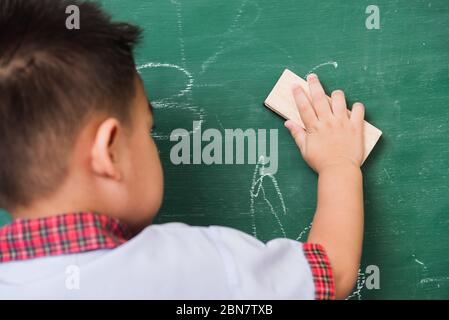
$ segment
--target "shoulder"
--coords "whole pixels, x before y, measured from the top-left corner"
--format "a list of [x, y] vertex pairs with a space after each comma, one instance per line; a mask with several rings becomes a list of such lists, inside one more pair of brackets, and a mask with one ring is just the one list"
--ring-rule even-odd
[[147, 227], [131, 240], [142, 238], [162, 238], [165, 240], [181, 240], [183, 241], [192, 239], [196, 240], [199, 238], [204, 238], [203, 240], [215, 241], [222, 239], [226, 239], [229, 241], [243, 241], [251, 243], [255, 245], [261, 245], [260, 241], [244, 232], [232, 228], [212, 225], [213, 226], [193, 226], [183, 223], [173, 222], [175, 223], [156, 224]]

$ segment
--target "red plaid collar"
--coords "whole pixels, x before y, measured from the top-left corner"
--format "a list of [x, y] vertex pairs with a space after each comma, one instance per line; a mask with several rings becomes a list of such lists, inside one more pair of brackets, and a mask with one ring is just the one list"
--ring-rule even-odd
[[79, 253], [89, 251], [103, 249], [112, 249], [122, 244], [131, 238], [131, 234], [125, 225], [121, 224], [118, 220], [104, 215], [100, 215], [93, 212], [82, 212], [78, 213], [70, 213], [54, 216], [35, 219], [16, 219], [10, 224], [0, 228], [0, 262], [6, 262], [24, 260], [48, 256]]

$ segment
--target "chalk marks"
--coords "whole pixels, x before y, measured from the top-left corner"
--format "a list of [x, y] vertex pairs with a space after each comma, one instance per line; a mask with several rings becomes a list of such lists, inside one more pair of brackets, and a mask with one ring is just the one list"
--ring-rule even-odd
[[[204, 120], [206, 115], [205, 110], [192, 104], [188, 101], [176, 102], [174, 100], [179, 97], [190, 96], [194, 83], [194, 77], [187, 69], [178, 65], [169, 63], [149, 62], [136, 67], [136, 70], [140, 73], [146, 69], [169, 68], [182, 73], [185, 77], [185, 86], [177, 93], [171, 96], [165, 97], [160, 99], [152, 100], [152, 104], [155, 109], [164, 109], [162, 110], [176, 109], [188, 111], [194, 115], [194, 120]], [[154, 129], [153, 137], [158, 140], [169, 140], [169, 134], [163, 134]], [[199, 126], [190, 131], [190, 134], [199, 129]]]
[[417, 258], [415, 254], [412, 254], [413, 261], [418, 265], [417, 268], [417, 275], [420, 279], [421, 278], [417, 284], [420, 287], [427, 287], [440, 288], [443, 284], [444, 286], [449, 285], [449, 284], [445, 283], [449, 281], [449, 277], [447, 276], [435, 277], [430, 277], [430, 271], [426, 264], [421, 260]]
[[[278, 182], [274, 175], [265, 173], [265, 159], [262, 155], [258, 160], [253, 173], [250, 191], [250, 211], [252, 227], [252, 233], [254, 237], [258, 237], [256, 221], [256, 215], [255, 202], [257, 198], [261, 197], [268, 207], [271, 213], [275, 218], [278, 227], [282, 233], [283, 237], [288, 238], [283, 224], [279, 216], [287, 216], [287, 208], [285, 204], [284, 198], [279, 186]], [[349, 295], [347, 299], [351, 299], [355, 298], [361, 301], [362, 297], [362, 291], [366, 282], [366, 274], [359, 268], [355, 290]], [[266, 192], [265, 194], [264, 182], [270, 184], [274, 187], [276, 196], [281, 204], [281, 212], [279, 213], [276, 211], [272, 203], [272, 200], [268, 199]], [[302, 229], [295, 240], [305, 242], [304, 237], [312, 227], [312, 222]]]
[[424, 272], [427, 273], [428, 270], [426, 265], [425, 264], [425, 263], [418, 259], [417, 258], [415, 254], [412, 254], [412, 258], [414, 259], [414, 262], [422, 267]]
[[200, 74], [203, 74], [208, 68], [208, 67], [216, 61], [218, 57], [224, 53], [224, 46], [225, 45], [221, 44], [218, 51], [211, 56], [205, 61], [203, 63], [201, 66], [201, 70]]
[[186, 67], [185, 45], [184, 36], [184, 32], [182, 20], [182, 3], [179, 2], [174, 0], [171, 0], [171, 3], [175, 5], [176, 7], [177, 24], [179, 36], [180, 54], [183, 67]]
[[206, 84], [195, 84], [194, 87], [199, 88], [209, 88], [214, 87], [217, 88], [226, 86], [223, 84], [212, 84], [208, 83]]
[[423, 269], [419, 273], [422, 278], [418, 281], [418, 286], [423, 287], [439, 288], [442, 286], [446, 287], [449, 286], [449, 276], [443, 276], [431, 277], [430, 274], [431, 273], [429, 269], [424, 262], [418, 259], [417, 259], [415, 254], [412, 254], [413, 261]]
[[[194, 116], [194, 120], [198, 120], [200, 124], [205, 118], [206, 114], [205, 110], [201, 107], [196, 106], [192, 104], [191, 95], [195, 80], [193, 74], [187, 70], [186, 52], [185, 47], [184, 32], [182, 12], [182, 5], [181, 1], [175, 0], [169, 0], [175, 6], [176, 12], [176, 20], [179, 37], [179, 46], [181, 61], [181, 66], [169, 63], [153, 62], [146, 63], [141, 65], [136, 68], [140, 74], [143, 69], [166, 68], [170, 68], [182, 73], [186, 78], [186, 83], [184, 89], [182, 89], [175, 95], [152, 101], [152, 105], [157, 109], [169, 110], [170, 109], [177, 109], [191, 112]], [[168, 140], [171, 134], [163, 134], [154, 129], [153, 137], [158, 140]], [[201, 126], [199, 125], [188, 132], [191, 134], [199, 130]], [[180, 102], [176, 102], [173, 100], [180, 97], [186, 97], [187, 99]]]
[[425, 267], [425, 264], [421, 261], [415, 258], [414, 261], [419, 264]]
[[336, 69], [338, 68], [338, 63], [335, 61], [329, 61], [320, 64], [312, 68], [305, 76], [306, 77], [310, 74], [314, 72], [318, 69], [324, 66], [331, 65]]
[[296, 240], [299, 241], [305, 242], [305, 239], [303, 238], [311, 228], [312, 226], [312, 222], [302, 230], [297, 237]]
[[424, 277], [424, 278], [420, 280], [419, 285], [424, 285], [435, 281], [430, 281], [428, 280], [432, 278], [429, 277], [429, 270], [426, 265], [423, 261], [417, 258], [415, 254], [412, 254], [413, 262], [417, 264], [417, 269], [416, 273], [418, 277]]
[[287, 211], [284, 200], [276, 179], [273, 174], [268, 174], [264, 172], [265, 164], [265, 160], [262, 155], [258, 160], [253, 175], [250, 192], [250, 212], [252, 220], [252, 225], [253, 235], [257, 237], [256, 217], [255, 206], [255, 199], [259, 197], [260, 193], [264, 201], [270, 209], [270, 211], [275, 218], [281, 231], [283, 236], [286, 237], [286, 233], [283, 225], [280, 219], [278, 214], [274, 208], [271, 201], [266, 197], [265, 190], [263, 184], [264, 180], [268, 179], [272, 184], [276, 192], [277, 196], [280, 201], [282, 208], [282, 214], [285, 215]]
[[[237, 28], [241, 29], [243, 23], [245, 27], [247, 27], [253, 25], [260, 19], [262, 9], [256, 1], [251, 1], [243, 0], [235, 17], [232, 22], [232, 23], [225, 34], [227, 35], [233, 33]], [[255, 17], [248, 23], [242, 22], [242, 18], [244, 11], [248, 6], [252, 6], [255, 8], [251, 8], [248, 10], [245, 11], [247, 12], [256, 12]]]
[[[223, 36], [223, 38], [220, 43], [215, 53], [208, 58], [202, 63], [201, 68], [200, 75], [207, 71], [207, 70], [220, 56], [226, 52], [226, 48], [230, 47], [225, 45], [225, 38], [229, 35], [233, 33], [238, 27], [240, 22], [246, 6], [248, 5], [249, 1], [247, 0], [243, 0], [238, 9], [236, 14], [229, 27]], [[250, 2], [250, 3], [254, 5], [257, 11], [256, 17], [254, 19], [252, 23], [253, 24], [259, 20], [261, 13], [261, 9], [259, 5], [255, 2]]]
[[355, 298], [358, 300], [362, 300], [362, 296], [361, 292], [365, 285], [366, 281], [366, 276], [364, 272], [360, 269], [359, 269], [356, 283], [356, 287], [354, 291], [345, 299], [348, 300]]
[[[257, 236], [255, 200], [260, 196], [261, 196], [275, 218], [279, 228], [283, 236], [287, 237], [283, 223], [280, 219], [279, 214], [274, 208], [271, 201], [266, 196], [264, 185], [264, 181], [268, 180], [274, 188], [277, 198], [281, 204], [281, 215], [287, 215], [287, 208], [277, 180], [273, 174], [269, 174], [265, 172], [265, 159], [262, 155], [258, 160], [252, 178], [250, 193], [250, 213], [252, 220], [252, 226], [253, 234], [256, 238]], [[295, 239], [299, 241], [303, 239], [304, 235], [311, 229], [312, 223], [310, 223], [304, 228], [303, 228]]]
[[244, 9], [248, 1], [247, 0], [243, 0], [238, 10], [237, 14], [233, 20], [231, 25], [229, 29], [228, 28], [228, 32], [232, 32], [237, 26], [239, 22], [242, 15]]
[[185, 89], [181, 90], [177, 96], [183, 96], [191, 91], [192, 88], [194, 83], [194, 79], [192, 74], [184, 68], [174, 64], [166, 63], [161, 63], [151, 62], [139, 66], [136, 68], [139, 73], [141, 69], [154, 68], [171, 68], [181, 72], [185, 75], [188, 81], [187, 82]]
[[[274, 217], [281, 232], [284, 237], [288, 237], [283, 224], [280, 218], [280, 214], [284, 216], [287, 215], [287, 208], [277, 180], [273, 174], [269, 174], [265, 172], [265, 159], [262, 155], [258, 160], [253, 173], [250, 191], [250, 213], [252, 220], [252, 225], [253, 235], [257, 237], [256, 215], [255, 204], [255, 200], [260, 196], [269, 208], [271, 213]], [[270, 183], [274, 187], [277, 199], [281, 204], [281, 213], [278, 213], [275, 209], [272, 203], [265, 193], [264, 183], [263, 182], [269, 180], [265, 183]], [[299, 234], [296, 238], [296, 240], [301, 240], [310, 229], [313, 223], [311, 223], [301, 230]]]
[[209, 67], [211, 65], [216, 62], [217, 58], [222, 55], [225, 51], [225, 48], [223, 43], [221, 44], [220, 45], [218, 51], [217, 51], [205, 61], [202, 63], [201, 68], [200, 75], [207, 71], [207, 70]]
[[426, 278], [424, 278], [420, 280], [420, 284], [423, 285], [427, 284], [436, 283], [438, 287], [443, 282], [447, 282], [449, 281], [449, 277], [445, 276], [447, 277]]
[[389, 173], [386, 168], [383, 168], [383, 170], [385, 173], [388, 180], [392, 183], [393, 183], [393, 181]]

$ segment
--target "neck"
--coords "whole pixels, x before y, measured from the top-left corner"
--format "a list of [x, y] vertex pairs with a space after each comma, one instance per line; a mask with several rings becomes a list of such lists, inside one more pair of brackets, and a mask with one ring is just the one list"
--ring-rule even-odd
[[32, 201], [29, 205], [17, 207], [9, 212], [13, 219], [31, 219], [49, 217], [72, 212], [96, 211], [100, 208], [95, 208], [90, 205], [93, 202], [88, 199], [80, 192], [78, 188], [75, 188], [67, 183], [65, 183], [54, 193]]

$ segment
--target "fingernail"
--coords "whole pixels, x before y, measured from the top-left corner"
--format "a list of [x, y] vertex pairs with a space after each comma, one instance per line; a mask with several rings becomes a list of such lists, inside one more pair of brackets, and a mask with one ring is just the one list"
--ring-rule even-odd
[[308, 81], [315, 80], [319, 79], [318, 78], [318, 76], [314, 73], [312, 73], [308, 75], [307, 78]]
[[285, 123], [284, 121], [284, 125], [287, 129], [291, 129], [291, 125], [290, 121], [286, 121]]

